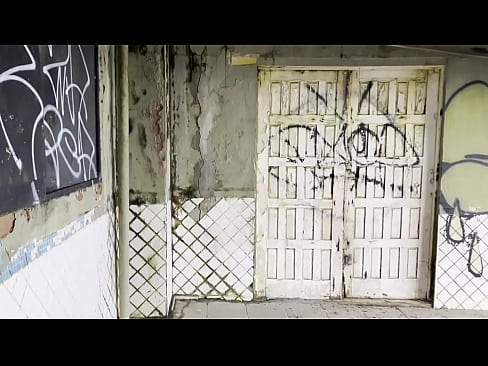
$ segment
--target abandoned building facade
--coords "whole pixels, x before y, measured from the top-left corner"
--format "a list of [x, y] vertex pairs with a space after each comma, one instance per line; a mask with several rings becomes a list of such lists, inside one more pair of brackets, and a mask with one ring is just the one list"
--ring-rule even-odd
[[428, 301], [435, 308], [488, 310], [488, 210], [488, 59], [474, 47], [357, 46], [107, 45], [8, 46], [0, 46], [0, 317], [167, 317], [176, 299], [214, 298], [235, 301], [288, 298], [311, 299], [412, 299]]

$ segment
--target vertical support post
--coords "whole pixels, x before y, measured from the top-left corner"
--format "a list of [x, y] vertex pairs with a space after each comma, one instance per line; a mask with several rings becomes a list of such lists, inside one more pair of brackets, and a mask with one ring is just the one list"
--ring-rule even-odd
[[170, 45], [163, 45], [164, 85], [164, 93], [165, 111], [164, 115], [166, 143], [166, 157], [165, 162], [166, 166], [165, 173], [166, 220], [166, 225], [167, 261], [166, 266], [167, 270], [166, 277], [166, 292], [167, 304], [166, 315], [171, 311], [173, 291], [173, 281], [172, 236], [172, 221], [171, 176], [171, 121], [171, 106], [170, 71], [169, 67], [170, 63]]
[[119, 296], [119, 318], [129, 318], [129, 215], [129, 110], [128, 69], [128, 45], [118, 45], [116, 49], [116, 57], [117, 103], [117, 161], [118, 183], [119, 232]]

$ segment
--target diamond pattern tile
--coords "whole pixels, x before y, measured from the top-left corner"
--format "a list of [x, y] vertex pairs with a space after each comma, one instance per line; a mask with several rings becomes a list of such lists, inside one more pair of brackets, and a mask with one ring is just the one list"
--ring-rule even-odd
[[129, 271], [130, 293], [131, 317], [136, 318], [160, 317], [167, 315], [166, 280], [167, 263], [166, 234], [166, 210], [165, 205], [159, 204], [154, 205], [130, 206], [130, 223], [129, 228], [130, 232], [129, 241], [130, 250]]
[[474, 276], [468, 269], [470, 246], [469, 247], [470, 240], [468, 239], [458, 244], [454, 244], [448, 241], [446, 232], [447, 228], [448, 215], [442, 213], [439, 218], [439, 228], [437, 258], [436, 273], [436, 297], [433, 304], [437, 308], [441, 308], [473, 310], [488, 310], [488, 303], [486, 300], [488, 297], [488, 215], [479, 215], [468, 218], [463, 218], [463, 222], [465, 226], [465, 235], [467, 236], [476, 234], [479, 239], [478, 248], [483, 266], [483, 271], [480, 277]]
[[119, 242], [118, 237], [118, 209], [114, 207], [113, 202], [108, 212], [109, 222], [109, 226], [107, 248], [107, 259], [105, 262], [107, 267], [105, 273], [107, 273], [108, 281], [101, 281], [101, 284], [105, 284], [107, 286], [107, 290], [108, 298], [104, 298], [106, 303], [111, 305], [109, 308], [109, 313], [111, 317], [116, 318], [117, 316], [117, 301], [118, 297], [117, 282], [118, 274], [117, 270]]
[[173, 210], [174, 222], [178, 224], [173, 229], [173, 293], [180, 295], [196, 295], [202, 298], [219, 298], [229, 300], [251, 301], [253, 297], [252, 287], [253, 283], [254, 223], [254, 198], [231, 198], [225, 199], [205, 198], [198, 198], [185, 201], [178, 210]]

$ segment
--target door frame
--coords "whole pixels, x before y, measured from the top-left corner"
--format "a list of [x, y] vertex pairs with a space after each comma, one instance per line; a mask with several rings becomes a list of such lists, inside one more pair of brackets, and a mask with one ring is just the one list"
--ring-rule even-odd
[[[439, 209], [438, 204], [440, 181], [441, 142], [443, 131], [444, 117], [441, 112], [444, 106], [446, 65], [441, 63], [431, 64], [426, 60], [417, 64], [401, 65], [400, 61], [396, 65], [339, 66], [294, 66], [290, 65], [282, 66], [275, 66], [258, 65], [258, 96], [257, 100], [258, 106], [256, 144], [257, 148], [256, 153], [255, 167], [256, 171], [255, 230], [254, 277], [254, 299], [261, 299], [266, 298], [266, 270], [267, 256], [266, 243], [267, 223], [259, 219], [267, 214], [267, 194], [268, 190], [267, 179], [268, 172], [261, 169], [267, 165], [269, 141], [269, 124], [263, 123], [270, 115], [270, 103], [269, 93], [271, 72], [279, 70], [286, 71], [354, 71], [378, 69], [391, 70], [420, 69], [439, 69], [438, 95], [437, 106], [435, 113], [435, 118], [437, 122], [435, 134], [434, 159], [431, 175], [433, 180], [433, 188], [429, 218], [431, 223], [428, 235], [428, 275], [426, 281], [426, 289], [432, 289], [432, 284], [435, 278], [435, 253], [437, 244], [436, 235], [438, 228], [437, 218]], [[330, 298], [335, 299], [345, 298], [343, 257], [344, 251], [345, 230], [344, 229], [337, 243], [337, 254], [331, 260], [331, 278], [333, 285]], [[427, 291], [427, 300], [431, 301], [433, 291]]]

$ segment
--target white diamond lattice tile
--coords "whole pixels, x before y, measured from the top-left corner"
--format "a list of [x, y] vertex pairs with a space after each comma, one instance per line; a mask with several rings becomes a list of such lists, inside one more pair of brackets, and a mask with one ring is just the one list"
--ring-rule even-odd
[[129, 270], [131, 317], [158, 317], [165, 316], [167, 307], [166, 288], [166, 267], [167, 261], [166, 238], [166, 210], [165, 205], [159, 204], [152, 205], [130, 206], [130, 230], [129, 239], [130, 251]]
[[237, 300], [250, 301], [253, 297], [253, 266], [254, 244], [253, 236], [254, 232], [254, 198], [232, 198], [228, 199], [206, 198], [198, 198], [185, 201], [178, 210], [173, 212], [174, 217], [173, 238], [173, 293], [180, 295], [196, 295], [203, 298], [219, 298], [229, 300]]
[[112, 203], [109, 212], [108, 210], [109, 222], [109, 228], [107, 250], [108, 254], [107, 269], [109, 280], [102, 282], [106, 284], [108, 288], [107, 289], [108, 299], [104, 297], [104, 299], [107, 304], [111, 304], [110, 309], [110, 314], [114, 319], [117, 315], [117, 300], [118, 296], [117, 292], [116, 279], [118, 276], [116, 264], [118, 261], [118, 247], [119, 243], [118, 238], [118, 210], [114, 209], [114, 205]]
[[482, 264], [482, 271], [481, 276], [477, 277], [472, 274], [468, 269], [469, 253], [470, 248], [468, 244], [469, 238], [458, 244], [453, 244], [447, 240], [447, 224], [449, 216], [444, 213], [439, 216], [439, 228], [437, 258], [436, 275], [436, 296], [434, 302], [435, 308], [488, 310], [488, 215], [476, 215], [470, 218], [463, 218], [465, 237], [476, 234], [479, 239], [478, 248]]

